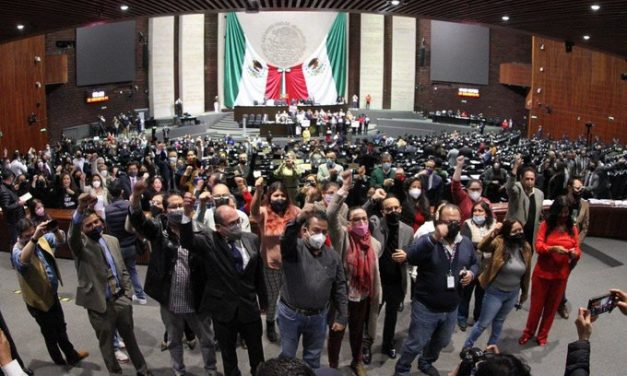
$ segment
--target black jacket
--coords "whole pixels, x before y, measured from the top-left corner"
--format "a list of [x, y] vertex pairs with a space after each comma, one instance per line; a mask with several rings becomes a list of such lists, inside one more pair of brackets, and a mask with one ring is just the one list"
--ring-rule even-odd
[[590, 342], [583, 340], [579, 340], [568, 344], [568, 351], [566, 363], [565, 376], [587, 376], [590, 372]]
[[17, 194], [10, 185], [8, 186], [2, 182], [0, 185], [0, 206], [3, 212], [5, 221], [10, 224], [16, 224], [20, 219], [25, 217], [25, 212], [23, 206], [19, 204], [19, 198]]
[[[153, 219], [147, 219], [141, 210], [137, 211], [131, 210], [130, 219], [135, 230], [151, 242], [152, 251], [146, 275], [144, 290], [148, 295], [166, 307], [169, 305], [171, 281], [178, 255], [179, 239], [175, 234], [168, 230], [163, 215]], [[192, 305], [199, 313], [199, 297], [203, 295], [205, 273], [202, 262], [192, 251], [188, 253], [188, 263], [190, 274], [190, 284], [192, 291]]]
[[254, 322], [260, 319], [259, 305], [265, 307], [267, 302], [266, 290], [262, 270], [263, 264], [259, 254], [260, 243], [258, 237], [251, 233], [242, 233], [241, 243], [251, 257], [242, 274], [237, 273], [228, 245], [218, 233], [213, 231], [206, 231], [194, 234], [191, 222], [181, 226], [181, 244], [193, 254], [202, 259], [204, 271], [204, 288], [198, 310], [202, 312], [209, 312], [213, 320], [224, 322], [229, 322], [235, 319], [242, 323]]
[[121, 248], [127, 248], [135, 245], [137, 238], [135, 234], [127, 232], [124, 227], [129, 207], [129, 201], [119, 198], [105, 207], [105, 213], [106, 217], [105, 219], [108, 230], [108, 234], [117, 238]]

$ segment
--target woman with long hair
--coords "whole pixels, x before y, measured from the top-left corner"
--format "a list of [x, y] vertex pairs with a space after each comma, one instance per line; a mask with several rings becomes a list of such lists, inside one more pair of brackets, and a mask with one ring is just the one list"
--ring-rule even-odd
[[[484, 201], [478, 201], [472, 207], [472, 217], [466, 220], [463, 224], [461, 230], [461, 234], [468, 237], [472, 242], [475, 249], [477, 260], [481, 260], [480, 267], [480, 274], [484, 269], [491, 256], [490, 252], [484, 255], [478, 248], [478, 244], [489, 234], [495, 229], [496, 222], [489, 204]], [[475, 303], [473, 313], [474, 323], [478, 321], [480, 314], [484, 291], [476, 277], [470, 284], [462, 288], [462, 299], [458, 311], [458, 325], [462, 331], [466, 331], [469, 312], [470, 301], [474, 291]]]
[[570, 212], [568, 198], [563, 195], [557, 197], [551, 206], [548, 218], [540, 224], [537, 235], [536, 246], [538, 257], [532, 278], [531, 301], [526, 327], [518, 342], [522, 345], [526, 343], [535, 335], [540, 323], [536, 339], [538, 345], [543, 346], [547, 343], [548, 335], [556, 313], [564, 294], [571, 268], [571, 263], [576, 262], [581, 256], [581, 250], [579, 244], [579, 233]]
[[104, 220], [105, 216], [105, 208], [111, 201], [111, 196], [107, 188], [103, 179], [98, 173], [92, 175], [91, 180], [89, 185], [85, 185], [85, 175], [81, 175], [80, 186], [81, 190], [85, 193], [90, 193], [94, 194], [97, 198], [97, 202], [94, 207], [94, 209]]
[[27, 202], [28, 213], [30, 219], [36, 227], [41, 223], [50, 220], [51, 218], [46, 211], [46, 210], [42, 201], [35, 198]]
[[260, 250], [264, 263], [264, 275], [268, 297], [268, 305], [266, 313], [266, 334], [271, 343], [278, 340], [275, 328], [276, 306], [282, 282], [282, 261], [280, 245], [280, 239], [288, 223], [296, 218], [300, 212], [299, 208], [291, 202], [291, 198], [285, 185], [279, 181], [273, 183], [269, 186], [262, 204], [262, 198], [265, 185], [264, 180], [261, 176], [255, 183], [255, 191], [251, 205], [251, 215], [258, 225], [261, 245]]
[[402, 182], [398, 179], [395, 179], [395, 184], [393, 190], [395, 195], [402, 204], [401, 221], [413, 228], [414, 232], [418, 230], [425, 222], [431, 220], [430, 205], [426, 195], [426, 190], [423, 190], [421, 179], [413, 177]]
[[[367, 328], [369, 338], [375, 339], [378, 313], [382, 295], [382, 289], [379, 271], [378, 257], [381, 252], [381, 244], [370, 234], [368, 217], [366, 211], [360, 207], [356, 207], [350, 210], [348, 216], [349, 225], [345, 227], [340, 219], [340, 208], [348, 195], [348, 191], [352, 183], [352, 170], [343, 172], [343, 185], [334, 195], [327, 212], [329, 222], [329, 234], [334, 248], [339, 254], [343, 263], [348, 287], [348, 323], [352, 360], [351, 367], [358, 376], [367, 375], [362, 358], [362, 350], [364, 327]], [[328, 355], [331, 368], [337, 368], [339, 364], [339, 355], [345, 330], [337, 331], [329, 330]], [[331, 318], [328, 323], [333, 323], [335, 319]]]
[[484, 255], [485, 265], [478, 278], [480, 285], [485, 291], [483, 295], [480, 314], [469, 334], [464, 344], [464, 348], [471, 348], [487, 327], [491, 325], [492, 331], [488, 342], [488, 346], [497, 344], [506, 318], [517, 303], [522, 304], [527, 298], [530, 276], [532, 253], [531, 246], [526, 242], [522, 223], [518, 221], [506, 220], [501, 224], [495, 224], [491, 230], [478, 245], [479, 251]]
[[54, 205], [56, 208], [67, 209], [75, 209], [78, 205], [78, 199], [79, 191], [70, 174], [66, 172], [59, 175], [57, 183], [56, 192], [56, 199]]

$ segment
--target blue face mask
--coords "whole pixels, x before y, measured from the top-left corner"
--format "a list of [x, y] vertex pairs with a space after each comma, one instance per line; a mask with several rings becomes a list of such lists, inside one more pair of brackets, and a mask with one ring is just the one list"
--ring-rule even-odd
[[391, 163], [387, 162], [385, 163], [383, 163], [382, 166], [384, 170], [389, 170], [391, 167]]
[[472, 219], [475, 224], [480, 225], [480, 226], [484, 224], [486, 220], [486, 216], [482, 215], [480, 216], [473, 216]]
[[328, 167], [331, 168], [333, 168], [335, 166], [335, 162], [332, 160], [327, 160], [327, 162], [326, 162]]

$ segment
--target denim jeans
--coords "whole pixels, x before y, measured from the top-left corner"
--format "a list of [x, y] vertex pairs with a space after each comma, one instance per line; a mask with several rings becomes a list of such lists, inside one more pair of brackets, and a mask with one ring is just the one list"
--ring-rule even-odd
[[277, 319], [280, 331], [281, 352], [280, 356], [283, 357], [295, 358], [301, 334], [303, 338], [303, 359], [311, 368], [316, 369], [320, 368], [320, 358], [326, 336], [327, 320], [327, 309], [317, 315], [307, 316], [294, 311], [281, 302], [278, 302], [278, 315]]
[[129, 247], [125, 247], [120, 250], [123, 256], [124, 262], [130, 277], [134, 290], [134, 294], [140, 299], [144, 299], [146, 298], [136, 267], [136, 249], [135, 245]]
[[490, 324], [492, 328], [490, 337], [488, 341], [488, 345], [496, 344], [500, 336], [504, 322], [507, 316], [513, 309], [518, 299], [520, 288], [510, 292], [500, 290], [489, 285], [485, 291], [481, 313], [479, 319], [474, 325], [469, 334], [464, 344], [464, 348], [472, 347], [476, 341]]
[[418, 361], [419, 369], [427, 368], [438, 359], [440, 351], [450, 342], [454, 330], [457, 317], [457, 308], [450, 312], [433, 312], [423, 304], [413, 298], [412, 305], [411, 320], [407, 339], [405, 341], [402, 348], [400, 357], [395, 368], [395, 375], [404, 376], [409, 375], [411, 364], [418, 354], [423, 353]]

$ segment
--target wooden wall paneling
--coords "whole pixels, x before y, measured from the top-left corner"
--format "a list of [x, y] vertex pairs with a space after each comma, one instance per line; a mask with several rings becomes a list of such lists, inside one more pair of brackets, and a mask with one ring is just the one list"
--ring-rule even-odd
[[501, 63], [500, 66], [499, 82], [502, 84], [519, 86], [524, 87], [531, 87], [531, 64], [511, 63]]
[[218, 14], [212, 13], [205, 13], [205, 37], [204, 41], [205, 55], [205, 111], [213, 111], [215, 97], [218, 96]]
[[382, 109], [391, 109], [392, 68], [393, 48], [393, 16], [389, 15], [384, 15], [384, 51], [383, 92]]
[[[42, 150], [47, 141], [47, 120], [45, 86], [45, 36], [39, 36], [0, 45], [0, 99], [0, 130], [3, 134], [0, 138], [0, 152], [5, 148], [10, 152], [17, 149], [24, 153], [31, 147]], [[28, 118], [32, 116], [35, 121], [29, 124]], [[35, 61], [36, 56], [42, 57], [40, 62]]]
[[68, 82], [68, 56], [65, 54], [60, 54], [58, 55], [50, 55], [46, 56], [44, 60], [45, 64], [45, 85], [56, 84], [64, 84]]
[[575, 46], [570, 53], [565, 52], [564, 43], [550, 39], [534, 37], [534, 43], [532, 69], [533, 73], [532, 84], [533, 97], [529, 133], [533, 134], [541, 124], [544, 130], [544, 136], [548, 134], [554, 137], [566, 136], [572, 139], [586, 135], [586, 122], [592, 122], [595, 126], [592, 131], [593, 137], [599, 137], [602, 141], [609, 142], [616, 138], [623, 142], [627, 142], [627, 83], [621, 79], [620, 72], [627, 71], [627, 61], [611, 55]]

